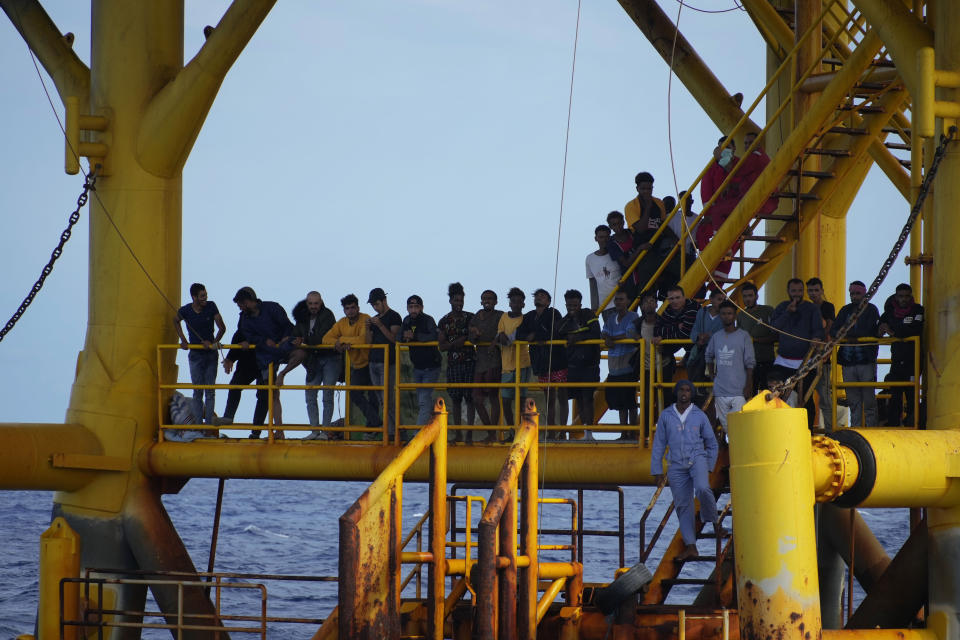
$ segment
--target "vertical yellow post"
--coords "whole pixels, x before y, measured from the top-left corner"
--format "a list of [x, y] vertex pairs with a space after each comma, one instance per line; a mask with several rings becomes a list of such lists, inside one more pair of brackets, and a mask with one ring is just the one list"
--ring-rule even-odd
[[523, 415], [522, 422], [530, 423], [534, 429], [534, 435], [521, 472], [522, 492], [522, 500], [521, 527], [522, 541], [521, 553], [529, 557], [529, 566], [519, 570], [519, 594], [518, 637], [522, 640], [534, 640], [537, 636], [537, 603], [539, 574], [538, 557], [538, 521], [539, 453], [538, 414], [534, 412]]
[[741, 639], [748, 640], [774, 637], [819, 638], [821, 631], [816, 546], [813, 511], [814, 494], [810, 436], [803, 409], [789, 409], [779, 400], [767, 402], [760, 395], [749, 402], [740, 413], [731, 414], [729, 421], [731, 494], [734, 514], [734, 535]]
[[[447, 413], [442, 399], [436, 399], [434, 411], [434, 420], [439, 423], [440, 429], [430, 448], [430, 513], [429, 544], [433, 559], [428, 571], [428, 608], [429, 614], [428, 637], [437, 640], [443, 640], [445, 611], [444, 602], [444, 581], [446, 574], [447, 485]], [[399, 430], [399, 406], [396, 421]]]
[[[39, 640], [54, 640], [62, 637], [65, 640], [73, 640], [78, 637], [79, 626], [65, 626], [63, 636], [60, 635], [60, 583], [62, 578], [78, 578], [80, 573], [80, 539], [63, 517], [57, 517], [41, 536], [40, 549], [38, 636]], [[78, 583], [64, 583], [63, 614], [65, 620], [79, 620]]]
[[[934, 232], [928, 235], [925, 228], [924, 238], [933, 241], [928, 250], [934, 258], [929, 286], [930, 297], [926, 300], [929, 360], [925, 370], [928, 391], [927, 429], [955, 429], [960, 415], [960, 354], [956, 319], [960, 313], [960, 301], [956, 294], [960, 287], [960, 263], [956, 258], [955, 239], [960, 231], [960, 223], [956, 211], [960, 190], [960, 145], [953, 143], [948, 147], [935, 182], [935, 193], [930, 218]], [[960, 508], [929, 508], [928, 523], [930, 551], [929, 576], [930, 627], [938, 630], [942, 639], [957, 640], [960, 636], [960, 626], [957, 621], [960, 614], [960, 574], [956, 560], [960, 554]], [[927, 4], [935, 30], [935, 61], [937, 71], [960, 71], [960, 3], [939, 1]], [[960, 97], [955, 89], [937, 88], [936, 100], [955, 103]], [[938, 118], [936, 122], [937, 134], [956, 122]]]

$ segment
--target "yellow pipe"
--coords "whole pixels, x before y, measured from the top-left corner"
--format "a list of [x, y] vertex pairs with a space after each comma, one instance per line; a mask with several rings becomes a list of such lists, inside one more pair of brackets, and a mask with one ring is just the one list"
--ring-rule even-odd
[[876, 459], [876, 481], [870, 495], [860, 504], [865, 507], [931, 507], [960, 506], [960, 483], [955, 481], [960, 475], [960, 430], [922, 430], [862, 429], [857, 431], [869, 444]]
[[814, 487], [817, 502], [823, 502], [828, 501], [849, 490], [855, 483], [860, 471], [858, 458], [854, 452], [847, 447], [842, 446], [834, 439], [822, 436], [813, 436], [812, 463]]
[[746, 404], [743, 411], [729, 416], [731, 494], [733, 510], [737, 515], [733, 523], [741, 638], [759, 638], [771, 636], [805, 638], [818, 638], [821, 631], [815, 531], [813, 512], [814, 500], [811, 450], [805, 410], [785, 408], [780, 400], [766, 401], [761, 394]]
[[[93, 433], [81, 425], [71, 424], [32, 424], [26, 425], [0, 424], [0, 440], [4, 445], [0, 450], [0, 487], [5, 489], [74, 491], [80, 489], [95, 479], [96, 473], [90, 464], [82, 465], [71, 465], [68, 461], [82, 455], [82, 460], [95, 460], [102, 452], [101, 444]], [[56, 455], [67, 464], [56, 462]]]
[[[281, 441], [269, 445], [254, 441], [226, 442], [197, 440], [191, 443], [151, 443], [141, 449], [138, 458], [139, 468], [150, 476], [259, 478], [331, 480], [370, 480], [376, 477], [397, 455], [396, 447], [336, 442], [312, 443]], [[541, 463], [541, 472], [547, 482], [614, 483], [629, 485], [647, 485], [651, 484], [649, 450], [632, 446], [576, 445], [567, 443], [549, 447]], [[448, 473], [450, 482], [482, 482], [496, 476], [503, 464], [506, 449], [501, 445], [475, 445], [448, 449]], [[425, 482], [428, 478], [427, 456], [421, 455], [405, 474], [406, 479]]]
[[549, 608], [565, 585], [567, 580], [566, 578], [558, 578], [553, 581], [544, 592], [537, 604], [536, 611], [536, 623], [539, 624], [543, 619]]

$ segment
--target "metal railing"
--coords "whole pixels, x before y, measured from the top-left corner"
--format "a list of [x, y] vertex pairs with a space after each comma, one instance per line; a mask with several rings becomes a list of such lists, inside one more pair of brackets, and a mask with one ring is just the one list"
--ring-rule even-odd
[[[521, 380], [522, 376], [515, 376], [512, 382], [453, 383], [445, 381], [417, 383], [403, 379], [406, 352], [410, 347], [435, 346], [436, 342], [399, 344], [396, 351], [385, 345], [361, 345], [357, 347], [384, 349], [385, 361], [396, 371], [392, 380], [386, 376], [382, 385], [354, 385], [350, 383], [349, 354], [344, 384], [328, 385], [277, 385], [271, 364], [267, 384], [237, 385], [224, 384], [200, 385], [178, 382], [170, 384], [158, 378], [158, 416], [161, 442], [166, 430], [192, 428], [188, 425], [168, 425], [165, 397], [170, 390], [249, 389], [266, 392], [269, 398], [266, 425], [232, 423], [218, 428], [203, 424], [202, 429], [214, 431], [242, 428], [268, 429], [268, 443], [275, 440], [274, 431], [308, 432], [317, 429], [332, 434], [374, 434], [379, 438], [368, 444], [390, 443], [387, 419], [376, 427], [355, 426], [350, 423], [349, 397], [344, 425], [319, 427], [302, 424], [274, 424], [273, 409], [280, 391], [329, 390], [362, 393], [378, 390], [385, 400], [393, 395], [395, 415], [400, 423], [403, 394], [427, 388], [439, 393], [455, 389], [511, 389], [514, 415], [518, 417], [521, 399], [551, 389], [555, 390], [591, 388], [595, 390], [596, 407], [606, 403], [597, 395], [614, 388], [632, 388], [636, 390], [638, 417], [637, 424], [598, 423], [594, 424], [545, 425], [539, 429], [547, 433], [575, 432], [584, 428], [597, 432], [619, 432], [631, 436], [631, 442], [625, 445], [644, 448], [650, 445], [657, 417], [666, 405], [675, 382], [662, 378], [666, 358], [679, 359], [673, 355], [663, 355], [664, 347], [691, 347], [689, 339], [667, 339], [654, 343], [639, 339], [615, 341], [636, 345], [639, 364], [635, 369], [639, 379], [625, 382], [550, 382], [535, 380]], [[837, 366], [831, 366], [832, 412], [836, 422], [838, 392], [848, 388], [869, 387], [890, 390], [908, 388], [912, 394], [913, 404], [917, 408], [921, 395], [921, 356], [918, 337], [904, 338], [863, 339], [882, 345], [906, 342], [914, 343], [913, 381], [842, 382]], [[507, 432], [514, 427], [501, 420], [499, 425], [457, 425], [458, 430]], [[515, 350], [515, 362], [519, 362], [519, 354], [530, 346], [563, 345], [565, 340], [533, 343], [516, 341], [508, 347]], [[421, 429], [417, 425], [397, 424], [391, 444], [400, 444], [403, 432], [409, 433]], [[587, 340], [576, 345], [598, 345], [604, 357], [607, 349], [603, 340]], [[694, 382], [698, 390], [710, 391], [713, 383], [709, 379]], [[180, 345], [158, 345], [158, 362], [164, 350], [180, 349]], [[890, 361], [880, 357], [878, 364], [882, 365]], [[394, 394], [389, 393], [389, 382], [394, 385]], [[509, 401], [497, 393], [501, 402]], [[650, 368], [645, 364], [649, 356]]]
[[[83, 577], [61, 579], [60, 584], [60, 621], [61, 637], [104, 637], [111, 634], [111, 629], [160, 629], [172, 631], [177, 639], [183, 637], [184, 632], [205, 631], [225, 634], [256, 634], [265, 639], [268, 631], [268, 624], [288, 624], [315, 625], [324, 623], [323, 618], [272, 616], [268, 615], [268, 590], [265, 581], [336, 582], [338, 578], [331, 576], [300, 576], [244, 573], [191, 573], [172, 571], [155, 571], [88, 568]], [[176, 609], [171, 611], [117, 609], [110, 605], [109, 589], [122, 585], [134, 585], [152, 588], [174, 587], [176, 591]], [[231, 613], [226, 610], [224, 591], [231, 592], [253, 591], [259, 596], [259, 614], [249, 615], [249, 602], [241, 601], [233, 604], [244, 613]], [[185, 594], [188, 590], [202, 590], [213, 591], [212, 611], [187, 611]], [[84, 605], [79, 618], [70, 618], [65, 615], [65, 589], [68, 584], [78, 584]]]
[[[920, 336], [904, 338], [858, 338], [855, 343], [835, 344], [831, 358], [831, 382], [833, 425], [837, 424], [838, 391], [847, 389], [868, 388], [876, 394], [876, 389], [885, 389], [888, 393], [881, 393], [878, 397], [887, 397], [902, 390], [908, 390], [912, 397], [914, 423], [905, 427], [919, 429], [921, 388], [921, 367]], [[905, 381], [873, 381], [855, 382], [842, 380], [842, 365], [836, 366], [839, 349], [852, 346], [889, 345], [898, 343], [911, 343], [913, 347], [913, 379]], [[890, 364], [892, 360], [885, 358], [877, 358], [875, 365]], [[857, 425], [849, 424], [851, 428], [880, 426], [864, 424]], [[865, 412], [860, 413], [865, 417]]]

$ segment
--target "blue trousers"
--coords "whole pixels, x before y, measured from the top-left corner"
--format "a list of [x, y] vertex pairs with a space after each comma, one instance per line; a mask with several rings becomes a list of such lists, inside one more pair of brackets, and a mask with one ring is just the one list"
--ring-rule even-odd
[[[192, 384], [199, 385], [211, 385], [216, 383], [218, 359], [218, 350], [201, 350], [191, 349], [188, 355], [188, 359]], [[205, 422], [212, 425], [214, 413], [215, 389], [196, 389], [193, 394], [194, 413], [198, 423]]]
[[[336, 385], [340, 372], [341, 361], [338, 356], [318, 359], [312, 376], [307, 376], [306, 385]], [[321, 424], [317, 401], [319, 389], [306, 389], [305, 393], [306, 409], [310, 426], [316, 427]], [[334, 409], [334, 389], [324, 389], [322, 393], [323, 415], [323, 426], [331, 426]]]
[[694, 496], [700, 501], [701, 522], [712, 523], [717, 519], [717, 507], [713, 492], [709, 483], [709, 471], [707, 467], [707, 459], [703, 456], [696, 456], [689, 467], [681, 467], [672, 463], [668, 468], [667, 475], [679, 523], [679, 527], [684, 543], [688, 545], [695, 544], [696, 540], [696, 532], [694, 524]]
[[[432, 417], [433, 413], [433, 389], [427, 388], [417, 388], [418, 414], [418, 425], [426, 425]], [[413, 369], [413, 379], [414, 383], [435, 383], [439, 379], [440, 371], [440, 367], [428, 369]]]

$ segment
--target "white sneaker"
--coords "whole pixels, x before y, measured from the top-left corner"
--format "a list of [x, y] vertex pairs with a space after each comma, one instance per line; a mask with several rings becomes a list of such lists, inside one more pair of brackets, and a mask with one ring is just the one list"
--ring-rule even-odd
[[234, 422], [232, 418], [223, 417], [219, 417], [215, 415], [212, 424], [215, 426], [230, 425]]
[[321, 430], [314, 430], [302, 439], [305, 440], [318, 440], [325, 441], [330, 439], [327, 434]]

